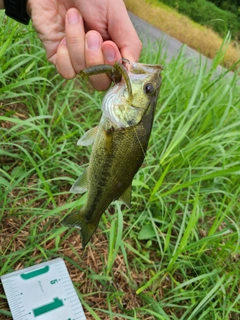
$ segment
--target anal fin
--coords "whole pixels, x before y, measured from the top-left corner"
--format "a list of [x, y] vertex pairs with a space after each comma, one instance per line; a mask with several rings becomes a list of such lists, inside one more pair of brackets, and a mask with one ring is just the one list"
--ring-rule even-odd
[[87, 168], [83, 171], [82, 175], [80, 175], [73, 185], [70, 190], [70, 192], [75, 193], [81, 194], [86, 192], [88, 189], [88, 168]]
[[128, 208], [132, 207], [131, 206], [131, 184], [124, 192], [120, 197], [119, 199], [124, 202], [124, 205], [125, 203]]

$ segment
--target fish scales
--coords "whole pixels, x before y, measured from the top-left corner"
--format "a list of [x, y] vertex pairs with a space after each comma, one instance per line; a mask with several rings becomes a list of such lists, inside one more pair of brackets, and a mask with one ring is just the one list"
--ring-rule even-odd
[[[135, 76], [138, 80], [134, 81], [134, 76], [129, 75], [133, 91], [133, 96], [130, 102], [128, 100], [127, 91], [125, 83], [120, 84], [118, 88], [113, 87], [106, 95], [105, 102], [108, 106], [103, 106], [103, 114], [99, 126], [85, 136], [79, 144], [87, 145], [89, 136], [95, 135], [88, 168], [72, 187], [73, 191], [81, 193], [88, 191], [87, 199], [85, 204], [80, 210], [73, 213], [66, 217], [62, 222], [69, 227], [77, 227], [81, 229], [82, 241], [83, 248], [85, 247], [98, 225], [100, 218], [111, 202], [120, 198], [129, 206], [131, 201], [131, 184], [134, 176], [142, 165], [146, 152], [151, 131], [159, 88], [161, 83], [160, 70], [160, 66], [151, 66], [151, 69], [148, 65], [149, 76], [145, 69], [143, 69], [145, 77], [139, 81], [139, 75]], [[122, 97], [122, 102], [116, 104], [115, 109], [123, 110], [123, 116], [119, 115], [121, 112], [114, 116], [114, 110], [109, 113], [104, 111], [112, 103], [114, 106], [114, 91], [118, 92]], [[142, 94], [144, 90], [144, 85], [152, 86], [149, 90], [153, 87], [154, 92], [150, 94]], [[137, 111], [142, 114], [139, 122], [134, 123], [136, 117], [134, 116]], [[145, 107], [141, 109], [136, 106], [140, 101]], [[137, 64], [141, 67], [147, 65]], [[140, 88], [141, 94], [137, 94]], [[128, 112], [130, 121], [128, 121]]]
[[[102, 210], [104, 211], [113, 200], [117, 200], [129, 186], [129, 182], [131, 183], [134, 176], [142, 164], [147, 147], [150, 131], [150, 126], [147, 131], [142, 122], [140, 124], [134, 127], [112, 129], [114, 130], [110, 135], [103, 128], [99, 128], [99, 136], [96, 138], [100, 146], [96, 145], [92, 152], [89, 169], [93, 173], [89, 179], [92, 183], [88, 190], [89, 194], [85, 209], [86, 216], [90, 220]], [[146, 122], [153, 114], [153, 110], [150, 110], [148, 117], [143, 117]], [[108, 143], [109, 138], [111, 141], [111, 150], [109, 150]], [[106, 184], [109, 185], [107, 189], [105, 188]], [[92, 208], [96, 209], [91, 213]], [[97, 188], [99, 192], [95, 192]]]

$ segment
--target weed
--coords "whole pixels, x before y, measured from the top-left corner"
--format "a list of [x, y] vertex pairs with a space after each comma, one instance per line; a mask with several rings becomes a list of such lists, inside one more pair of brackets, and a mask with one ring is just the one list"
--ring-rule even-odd
[[[237, 319], [239, 315], [239, 247], [240, 239], [239, 218], [240, 166], [240, 107], [238, 77], [236, 73], [231, 77], [213, 77], [213, 73], [221, 58], [221, 51], [215, 58], [210, 71], [199, 60], [197, 69], [190, 69], [181, 53], [166, 65], [163, 47], [153, 54], [148, 47], [143, 52], [141, 61], [147, 63], [161, 63], [165, 65], [163, 80], [147, 155], [143, 166], [136, 175], [133, 184], [133, 204], [131, 210], [123, 208], [118, 201], [106, 211], [91, 242], [84, 251], [80, 247], [81, 240], [78, 230], [67, 229], [60, 224], [64, 216], [85, 203], [86, 195], [81, 197], [70, 194], [68, 190], [87, 164], [90, 152], [89, 148], [76, 146], [76, 142], [83, 133], [98, 123], [101, 115], [100, 106], [103, 95], [88, 88], [80, 78], [70, 81], [63, 80], [46, 60], [44, 52], [33, 31], [8, 20], [0, 32], [1, 43], [9, 42], [1, 47], [0, 80], [1, 84], [0, 115], [0, 275], [56, 257], [63, 257], [88, 319]], [[11, 318], [4, 292], [0, 286], [0, 309], [1, 319]]]

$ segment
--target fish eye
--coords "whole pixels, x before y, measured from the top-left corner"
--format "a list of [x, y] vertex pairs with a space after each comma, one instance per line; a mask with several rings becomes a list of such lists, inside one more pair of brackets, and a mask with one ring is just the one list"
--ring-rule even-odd
[[150, 95], [153, 93], [154, 93], [155, 90], [153, 85], [151, 83], [147, 83], [145, 84], [143, 89], [145, 94]]

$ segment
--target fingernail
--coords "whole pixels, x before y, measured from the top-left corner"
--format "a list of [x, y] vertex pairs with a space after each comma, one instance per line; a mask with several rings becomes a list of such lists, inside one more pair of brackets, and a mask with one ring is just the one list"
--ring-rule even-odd
[[103, 49], [103, 53], [105, 57], [106, 60], [110, 62], [115, 61], [115, 51], [112, 46], [105, 46]]
[[93, 32], [94, 33], [88, 33], [86, 37], [86, 41], [87, 47], [88, 49], [94, 51], [98, 49], [99, 49], [100, 45], [100, 38], [97, 34]]
[[69, 10], [68, 13], [68, 23], [71, 24], [75, 24], [79, 22], [79, 15], [77, 11], [78, 10], [73, 9], [75, 10]]

